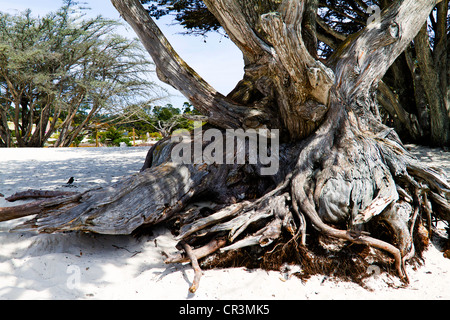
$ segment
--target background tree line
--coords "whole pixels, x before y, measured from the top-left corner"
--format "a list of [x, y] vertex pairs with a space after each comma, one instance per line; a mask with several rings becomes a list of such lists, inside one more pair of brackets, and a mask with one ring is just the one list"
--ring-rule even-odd
[[[450, 147], [450, 96], [449, 5], [449, 0], [443, 0], [434, 9], [420, 32], [404, 53], [399, 57], [386, 74], [378, 89], [379, 114], [384, 123], [394, 128], [400, 135], [404, 142], [411, 142], [428, 145], [446, 147]], [[317, 40], [318, 51], [324, 62], [329, 61], [332, 56], [340, 45], [356, 36], [367, 24], [378, 16], [393, 1], [385, 0], [311, 0], [317, 9], [314, 17], [305, 17], [303, 37], [308, 37], [308, 28], [317, 30]], [[181, 1], [165, 0], [141, 0], [152, 16], [158, 18], [165, 15], [173, 15], [175, 20], [186, 28], [186, 33], [205, 35], [211, 31], [224, 32], [219, 23], [201, 0], [185, 0]]]
[[66, 0], [60, 9], [43, 17], [34, 17], [30, 10], [16, 15], [0, 13], [0, 147], [41, 147], [55, 132], [59, 133], [55, 146], [70, 146], [83, 131], [87, 130], [92, 122], [98, 122], [104, 119], [111, 120], [112, 116], [126, 116], [126, 111], [129, 105], [143, 106], [153, 104], [168, 94], [149, 79], [154, 70], [153, 65], [137, 40], [129, 40], [115, 33], [118, 22], [99, 17], [89, 19], [85, 18], [83, 12], [74, 1]]

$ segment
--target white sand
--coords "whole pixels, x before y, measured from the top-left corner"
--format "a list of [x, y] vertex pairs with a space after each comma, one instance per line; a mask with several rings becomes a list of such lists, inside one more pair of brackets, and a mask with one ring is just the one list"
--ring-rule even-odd
[[[0, 223], [0, 299], [450, 299], [450, 262], [432, 244], [425, 254], [425, 265], [415, 270], [408, 266], [410, 286], [398, 289], [399, 281], [384, 274], [370, 278], [367, 283], [372, 292], [352, 283], [340, 282], [321, 276], [313, 277], [304, 284], [295, 276], [284, 282], [282, 273], [259, 270], [231, 269], [205, 271], [200, 283], [200, 287], [195, 295], [187, 292], [193, 278], [193, 272], [189, 265], [164, 265], [162, 251], [168, 253], [175, 252], [175, 241], [169, 232], [163, 228], [157, 228], [152, 236], [136, 239], [130, 236], [110, 236], [74, 233], [51, 235], [8, 233], [9, 228], [18, 225], [17, 221]], [[87, 148], [83, 149], [0, 149], [0, 192], [7, 197], [13, 194], [30, 188], [51, 190], [66, 189], [61, 186], [72, 176], [76, 178], [77, 192], [115, 181], [122, 176], [138, 171], [143, 163], [148, 148]], [[448, 154], [430, 149], [422, 149], [422, 155], [426, 156], [425, 161], [433, 161], [437, 165], [448, 170], [450, 162]], [[0, 198], [0, 207], [13, 205]]]

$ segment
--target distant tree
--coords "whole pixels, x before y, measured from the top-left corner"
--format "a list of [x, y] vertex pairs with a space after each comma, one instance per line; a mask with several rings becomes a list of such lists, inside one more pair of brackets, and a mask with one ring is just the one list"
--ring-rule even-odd
[[[0, 13], [0, 146], [9, 147], [16, 145], [20, 147], [41, 147], [55, 131], [60, 131], [55, 146], [68, 146], [73, 143], [77, 136], [85, 130], [94, 116], [100, 113], [116, 113], [128, 104], [138, 101], [152, 101], [163, 94], [160, 88], [148, 80], [149, 73], [153, 72], [153, 65], [146, 56], [137, 40], [132, 41], [113, 33], [120, 23], [100, 17], [85, 19], [75, 1], [67, 0], [60, 9], [43, 17], [33, 17], [30, 10], [17, 15]], [[14, 123], [14, 129], [7, 123]]]
[[199, 114], [190, 103], [185, 102], [181, 109], [174, 107], [171, 103], [164, 106], [154, 106], [152, 107], [135, 105], [128, 108], [124, 113], [122, 124], [121, 125], [126, 127], [129, 126], [140, 129], [145, 128], [150, 131], [154, 132], [158, 132], [164, 137], [168, 137], [174, 130], [181, 129], [193, 129], [193, 121], [185, 117], [188, 115], [197, 115]]

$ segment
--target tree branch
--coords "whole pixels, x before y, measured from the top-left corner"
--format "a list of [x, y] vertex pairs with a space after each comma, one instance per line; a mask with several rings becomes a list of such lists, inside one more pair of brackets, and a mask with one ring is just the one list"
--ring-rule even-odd
[[389, 87], [381, 80], [378, 87], [378, 102], [380, 102], [389, 114], [394, 118], [394, 122], [398, 122], [396, 129], [396, 131], [398, 127], [403, 127], [407, 130], [411, 137], [415, 139], [419, 139], [423, 134], [417, 120], [417, 117], [413, 114], [408, 113], [402, 106], [395, 95]]
[[448, 43], [448, 18], [447, 16], [448, 12], [449, 0], [444, 0], [437, 5], [437, 25], [435, 31], [436, 36], [435, 39], [435, 44], [433, 52], [435, 64], [438, 71], [440, 86], [441, 91], [444, 97], [446, 104], [446, 109], [449, 109], [448, 81], [447, 77], [448, 63], [447, 51]]
[[326, 32], [335, 38], [340, 41], [345, 41], [347, 37], [347, 35], [341, 33], [336, 31], [331, 27], [318, 15], [316, 17], [317, 24]]
[[198, 260], [191, 246], [186, 243], [186, 242], [181, 240], [180, 245], [185, 251], [191, 262], [191, 264], [195, 273], [194, 279], [191, 286], [188, 290], [192, 293], [195, 293], [199, 286], [199, 283], [202, 275], [202, 271], [199, 265]]
[[260, 114], [256, 109], [252, 109], [237, 105], [219, 93], [212, 87], [191, 68], [187, 64], [175, 51], [168, 41], [140, 3], [139, 0], [110, 0], [122, 16], [130, 25], [134, 30], [152, 57], [157, 68], [157, 74], [161, 81], [169, 84], [179, 91], [203, 114], [209, 117], [209, 122], [223, 128], [235, 128], [242, 127], [243, 120], [248, 117], [254, 117]]
[[319, 4], [323, 7], [326, 7], [333, 11], [337, 14], [350, 20], [357, 24], [365, 26], [365, 22], [361, 19], [359, 17], [360, 15], [358, 11], [360, 10], [355, 10], [355, 14], [356, 13], [358, 17], [355, 17], [349, 14], [348, 14], [343, 10], [335, 6], [330, 3], [329, 4], [325, 3], [321, 3]]
[[246, 0], [247, 1], [235, 0], [203, 0], [212, 14], [216, 17], [231, 39], [241, 50], [249, 62], [252, 63], [258, 60], [263, 56], [270, 53], [270, 46], [264, 42], [264, 40], [258, 36], [256, 32], [258, 22], [249, 20], [259, 20], [259, 16], [256, 9], [258, 5], [260, 5], [266, 1], [258, 1], [258, 2]]
[[317, 21], [316, 16], [317, 18], [318, 4], [318, 0], [305, 0], [305, 10], [303, 18], [302, 27], [302, 38], [305, 44], [307, 49], [312, 56], [316, 59], [318, 59], [317, 47], [318, 43], [317, 34]]
[[[318, 61], [309, 53], [302, 38], [302, 26], [305, 2], [303, 1], [288, 1], [284, 0], [280, 6], [279, 13], [271, 13], [263, 15], [263, 28], [268, 35], [277, 54], [276, 59], [279, 59], [291, 77], [291, 81], [296, 81], [302, 87], [306, 76], [312, 88], [311, 93], [312, 97], [319, 102], [326, 105], [328, 101], [329, 90], [334, 83], [334, 73]], [[304, 91], [304, 88], [298, 88], [299, 92]], [[307, 74], [305, 77], [305, 70]]]
[[304, 1], [290, 1], [284, 0], [277, 11], [265, 14], [261, 18], [261, 24], [273, 48], [271, 61], [273, 77], [278, 93], [278, 103], [284, 124], [294, 139], [303, 139], [311, 134], [321, 122], [328, 108], [328, 98], [335, 79], [332, 71], [311, 55], [302, 37], [302, 27], [305, 11], [309, 9]]
[[335, 53], [329, 61], [336, 73], [338, 87], [346, 98], [351, 99], [353, 95], [365, 92], [377, 85], [388, 69], [414, 38], [438, 1], [434, 0], [405, 0], [395, 2], [385, 10], [381, 17], [381, 21], [374, 21], [364, 29], [347, 39]]
[[5, 199], [6, 200], [10, 202], [18, 201], [18, 200], [42, 198], [52, 198], [64, 196], [71, 196], [79, 193], [75, 192], [57, 191], [51, 191], [35, 190], [29, 189], [29, 190], [22, 192], [17, 193]]

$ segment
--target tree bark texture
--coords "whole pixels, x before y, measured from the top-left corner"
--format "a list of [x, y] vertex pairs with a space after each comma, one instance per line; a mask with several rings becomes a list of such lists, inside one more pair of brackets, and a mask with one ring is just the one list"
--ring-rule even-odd
[[[440, 1], [430, 15], [428, 21], [423, 24], [421, 30], [409, 47], [391, 66], [389, 71], [383, 80], [385, 84], [378, 92], [380, 105], [384, 108], [388, 116], [383, 121], [392, 125], [400, 135], [410, 142], [435, 146], [448, 147], [450, 142], [449, 138], [450, 128], [448, 124], [450, 117], [448, 105], [449, 90], [448, 81], [449, 76], [447, 35], [448, 25], [448, 1]], [[369, 16], [375, 12], [362, 1], [350, 1], [342, 7], [330, 2], [320, 2], [321, 8], [338, 16], [341, 22], [350, 19], [353, 30], [357, 25], [367, 27], [377, 21], [376, 14]], [[327, 22], [318, 14], [317, 19], [318, 26], [317, 33], [317, 38], [334, 51], [341, 47], [348, 37], [348, 33], [343, 33], [336, 28], [329, 18]], [[388, 1], [381, 1], [375, 6], [383, 10], [392, 4]], [[353, 10], [353, 15], [346, 14], [347, 10]]]
[[[221, 95], [196, 74], [177, 54], [137, 0], [112, 0], [113, 4], [138, 35], [157, 65], [159, 77], [183, 93], [208, 119], [209, 125], [224, 133], [231, 128], [279, 129], [282, 133], [279, 154], [280, 168], [276, 174], [267, 177], [261, 174], [261, 160], [256, 164], [176, 164], [171, 161], [171, 152], [177, 143], [165, 138], [150, 150], [141, 172], [108, 186], [80, 194], [39, 201], [28, 212], [37, 216], [17, 229], [43, 232], [84, 231], [111, 234], [130, 234], [141, 226], [173, 221], [185, 254], [169, 258], [167, 262], [191, 261], [199, 276], [197, 260], [216, 252], [223, 254], [257, 247], [273, 253], [282, 245], [284, 255], [288, 244], [295, 244], [297, 254], [314, 245], [314, 231], [327, 239], [336, 239], [344, 244], [354, 244], [387, 253], [393, 260], [393, 266], [400, 278], [407, 279], [404, 269], [405, 262], [414, 256], [418, 226], [426, 223], [431, 229], [431, 216], [450, 222], [449, 182], [444, 174], [423, 164], [409, 154], [394, 131], [381, 123], [377, 103], [377, 89], [384, 74], [417, 35], [437, 1], [423, 0], [396, 1], [383, 12], [380, 21], [370, 24], [357, 34], [345, 39], [326, 67], [312, 50], [317, 38], [311, 15], [317, 7], [317, 1], [223, 0], [205, 1], [208, 8], [218, 19], [231, 39], [243, 52], [245, 63], [245, 76], [228, 96]], [[241, 146], [234, 149], [234, 157], [243, 152], [250, 152]], [[14, 218], [14, 209], [8, 208], [8, 219]], [[208, 199], [207, 209], [199, 204]], [[203, 151], [212, 142], [203, 142]], [[24, 214], [17, 210], [17, 218]]]

